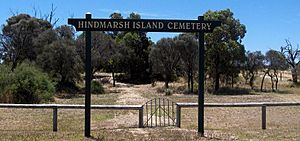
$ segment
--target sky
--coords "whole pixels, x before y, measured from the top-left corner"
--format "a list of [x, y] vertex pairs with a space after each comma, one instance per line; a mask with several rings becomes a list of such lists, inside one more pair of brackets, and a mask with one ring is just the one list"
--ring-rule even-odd
[[[270, 49], [280, 50], [280, 47], [285, 45], [285, 39], [289, 39], [295, 47], [300, 43], [300, 15], [300, 0], [240, 0], [2, 0], [0, 7], [0, 25], [6, 24], [6, 20], [14, 14], [23, 13], [34, 15], [34, 10], [39, 11], [37, 16], [48, 14], [51, 10], [52, 3], [57, 8], [55, 12], [55, 18], [59, 18], [57, 25], [67, 24], [67, 19], [71, 17], [78, 18], [83, 18], [86, 12], [91, 12], [94, 19], [95, 18], [109, 18], [109, 15], [114, 12], [120, 12], [125, 18], [132, 12], [139, 13], [143, 19], [195, 19], [209, 10], [217, 11], [229, 8], [234, 14], [234, 18], [239, 19], [240, 22], [246, 26], [247, 32], [242, 42], [245, 46], [246, 50], [255, 51], [261, 51], [264, 53]], [[148, 33], [148, 35], [154, 43], [163, 37], [172, 37], [178, 34], [170, 33]]]

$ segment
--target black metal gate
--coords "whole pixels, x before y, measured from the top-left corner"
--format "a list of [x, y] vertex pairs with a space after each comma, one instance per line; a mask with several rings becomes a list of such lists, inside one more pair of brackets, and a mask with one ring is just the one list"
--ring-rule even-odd
[[160, 127], [175, 126], [176, 124], [176, 103], [166, 98], [156, 98], [150, 100], [143, 105], [145, 114], [144, 119], [144, 127]]

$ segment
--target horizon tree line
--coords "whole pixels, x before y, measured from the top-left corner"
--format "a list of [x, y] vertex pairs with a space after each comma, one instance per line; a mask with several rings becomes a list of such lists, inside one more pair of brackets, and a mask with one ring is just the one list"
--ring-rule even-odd
[[[169, 89], [169, 83], [176, 80], [179, 77], [184, 77], [187, 81], [188, 92], [194, 93], [197, 75], [198, 46], [197, 35], [193, 33], [180, 34], [172, 38], [163, 38], [155, 43], [148, 37], [146, 32], [135, 31], [133, 32], [107, 31], [109, 32], [92, 32], [92, 64], [93, 76], [100, 71], [112, 73], [113, 79], [113, 86], [115, 86], [115, 80], [138, 84], [151, 82], [161, 80], [165, 82], [165, 87]], [[67, 25], [63, 25], [55, 27], [51, 17], [46, 19], [33, 17], [27, 14], [18, 14], [9, 18], [3, 26], [0, 38], [0, 58], [2, 64], [9, 65], [12, 71], [26, 60], [39, 68], [45, 72], [57, 83], [56, 90], [62, 90], [66, 88], [76, 88], [77, 81], [82, 81], [81, 74], [83, 75], [85, 54], [84, 49], [85, 45], [84, 32], [77, 36], [73, 28]], [[233, 12], [229, 9], [217, 11], [207, 11], [204, 15], [204, 20], [218, 20], [222, 22], [222, 26], [217, 28], [211, 33], [205, 35], [205, 64], [206, 80], [212, 82], [212, 88], [215, 93], [220, 89], [220, 83], [224, 85], [230, 84], [232, 88], [238, 81], [239, 76], [241, 73], [247, 84], [254, 90], [254, 83], [259, 71], [263, 72], [261, 84], [261, 91], [263, 91], [263, 86], [266, 76], [269, 76], [272, 84], [272, 90], [277, 90], [279, 71], [291, 68], [293, 83], [297, 83], [297, 69], [299, 62], [299, 46], [294, 48], [290, 41], [286, 39], [286, 45], [281, 47], [281, 51], [269, 50], [264, 56], [260, 51], [252, 52], [246, 51], [242, 41], [246, 34], [246, 26], [234, 17]], [[111, 13], [110, 19], [123, 19], [122, 13]], [[126, 19], [141, 19], [140, 15], [136, 13], [131, 13]], [[119, 72], [125, 73], [116, 78], [115, 73]]]

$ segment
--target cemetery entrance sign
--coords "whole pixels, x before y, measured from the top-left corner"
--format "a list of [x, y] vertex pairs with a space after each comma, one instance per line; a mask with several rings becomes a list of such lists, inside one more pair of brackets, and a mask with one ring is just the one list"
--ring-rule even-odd
[[212, 32], [214, 28], [221, 25], [221, 22], [217, 21], [204, 21], [203, 16], [199, 16], [197, 20], [172, 20], [150, 19], [93, 19], [91, 13], [87, 13], [85, 18], [72, 18], [68, 19], [68, 23], [74, 26], [77, 31], [85, 31], [86, 50], [85, 71], [85, 134], [86, 137], [90, 137], [91, 101], [91, 47], [91, 31], [132, 31], [155, 32], [194, 32], [198, 33], [199, 51], [199, 66], [198, 95], [198, 131], [202, 136], [204, 133], [204, 52], [204, 33]]
[[88, 31], [86, 30], [95, 31], [135, 31], [156, 32], [212, 32], [213, 28], [219, 25], [218, 22], [213, 22], [194, 20], [148, 20], [142, 19], [138, 20], [126, 19], [89, 19], [91, 20], [85, 19], [69, 19], [69, 23], [75, 26], [77, 31]]

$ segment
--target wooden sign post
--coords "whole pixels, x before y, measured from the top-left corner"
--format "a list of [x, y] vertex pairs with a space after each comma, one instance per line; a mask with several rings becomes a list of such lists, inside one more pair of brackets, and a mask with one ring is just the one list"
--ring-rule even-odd
[[82, 19], [76, 18], [72, 18], [68, 19], [68, 24], [73, 25], [76, 29], [76, 31], [85, 31], [86, 49], [85, 72], [85, 133], [85, 137], [90, 137], [91, 101], [91, 47], [91, 31], [131, 31], [154, 32], [194, 32], [198, 33], [199, 51], [199, 62], [198, 99], [198, 132], [202, 137], [204, 134], [204, 52], [204, 33], [212, 32], [214, 28], [221, 25], [221, 22], [217, 21], [204, 21], [203, 16], [199, 16], [197, 20], [172, 20], [150, 19], [92, 19], [92, 15], [90, 13], [86, 13], [86, 18]]

